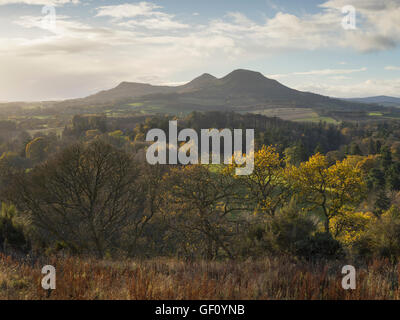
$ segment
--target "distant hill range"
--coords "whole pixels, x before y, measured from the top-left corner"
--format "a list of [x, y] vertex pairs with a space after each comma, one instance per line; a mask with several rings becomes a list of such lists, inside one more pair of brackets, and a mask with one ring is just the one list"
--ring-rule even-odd
[[371, 104], [375, 104], [388, 107], [400, 107], [400, 98], [387, 96], [372, 96], [374, 97], [357, 98], [345, 99], [343, 100], [349, 101], [362, 103]]
[[272, 117], [277, 117], [287, 120], [337, 123], [341, 121], [362, 121], [396, 119], [400, 119], [400, 108], [396, 108], [400, 102], [400, 98], [384, 97], [379, 97], [355, 99], [339, 99], [309, 92], [299, 91], [288, 87], [273, 79], [269, 79], [259, 72], [238, 69], [221, 78], [217, 78], [210, 74], [206, 73], [183, 85], [175, 86], [167, 86], [130, 82], [123, 82], [114, 88], [102, 91], [84, 98], [59, 101], [47, 101], [27, 103], [7, 103], [1, 104], [0, 111], [7, 115], [21, 113], [25, 115], [42, 115], [44, 111], [51, 114], [70, 116], [76, 114], [102, 114], [112, 117], [144, 117], [157, 114], [171, 114], [176, 115], [187, 114], [194, 111], [232, 111], [245, 113], [249, 112]]
[[62, 104], [83, 104], [87, 105], [106, 104], [119, 105], [128, 103], [137, 104], [143, 103], [165, 109], [172, 108], [176, 110], [233, 110], [248, 111], [266, 108], [309, 108], [323, 110], [339, 110], [346, 111], [365, 110], [366, 106], [360, 103], [333, 98], [317, 94], [295, 90], [283, 85], [277, 81], [266, 77], [258, 72], [240, 69], [234, 71], [219, 79], [209, 74], [204, 74], [184, 85], [176, 86], [157, 86], [148, 84], [129, 82], [123, 82], [113, 89], [103, 91], [82, 99], [66, 100]]

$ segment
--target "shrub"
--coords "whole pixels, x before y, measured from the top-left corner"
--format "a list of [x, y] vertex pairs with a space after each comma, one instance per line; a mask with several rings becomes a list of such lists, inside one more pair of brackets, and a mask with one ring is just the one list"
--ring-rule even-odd
[[361, 257], [368, 258], [376, 257], [383, 258], [387, 258], [394, 262], [397, 261], [400, 256], [400, 209], [394, 206], [393, 206], [383, 214], [380, 218], [370, 223], [367, 231], [354, 245], [357, 255]]
[[344, 251], [339, 241], [333, 238], [331, 234], [324, 232], [318, 232], [307, 239], [302, 241], [298, 244], [297, 255], [307, 259], [308, 260], [317, 260], [322, 259], [326, 260], [339, 259], [344, 257]]
[[23, 252], [27, 252], [29, 249], [29, 243], [25, 236], [23, 229], [23, 226], [17, 223], [15, 218], [16, 216], [16, 211], [14, 206], [10, 205], [2, 204], [2, 208], [0, 218], [0, 250], [6, 250], [9, 248]]

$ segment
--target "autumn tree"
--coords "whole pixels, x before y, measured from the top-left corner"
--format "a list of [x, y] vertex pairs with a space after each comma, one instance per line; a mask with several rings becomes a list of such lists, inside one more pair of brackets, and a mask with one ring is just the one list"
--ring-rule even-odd
[[247, 209], [261, 216], [274, 216], [276, 211], [284, 202], [288, 197], [286, 185], [283, 175], [282, 160], [277, 152], [275, 147], [269, 146], [263, 146], [260, 150], [255, 153], [254, 162], [254, 169], [251, 175], [243, 176], [236, 176], [234, 169], [236, 165], [234, 164], [227, 168], [227, 172], [235, 179], [238, 180], [239, 184], [243, 190], [237, 194], [242, 195], [242, 201], [247, 204]]
[[310, 158], [307, 162], [301, 163], [299, 167], [292, 166], [288, 168], [286, 172], [287, 178], [291, 185], [308, 207], [308, 210], [321, 210], [325, 218], [325, 231], [328, 233], [330, 229], [330, 220], [334, 217], [352, 211], [359, 202], [364, 194], [366, 184], [363, 176], [363, 172], [357, 163], [350, 158], [347, 158], [329, 167], [326, 157], [318, 153]]

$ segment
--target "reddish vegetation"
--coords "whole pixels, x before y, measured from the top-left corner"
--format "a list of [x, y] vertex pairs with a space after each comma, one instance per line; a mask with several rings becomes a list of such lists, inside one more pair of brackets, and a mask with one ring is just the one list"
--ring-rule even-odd
[[[329, 263], [325, 265], [315, 265], [298, 263], [285, 258], [273, 258], [260, 261], [232, 262], [186, 262], [174, 260], [127, 261], [117, 262], [78, 258], [53, 258], [37, 263], [29, 263], [16, 260], [9, 257], [0, 256], [0, 299], [136, 299], [140, 300], [153, 299], [282, 299], [399, 299], [398, 278], [400, 274], [400, 265], [393, 265], [385, 261], [376, 261], [357, 272], [357, 289], [353, 291], [345, 291], [341, 285], [341, 263]], [[53, 264], [57, 270], [57, 289], [50, 294], [41, 288], [41, 267], [45, 264]]]

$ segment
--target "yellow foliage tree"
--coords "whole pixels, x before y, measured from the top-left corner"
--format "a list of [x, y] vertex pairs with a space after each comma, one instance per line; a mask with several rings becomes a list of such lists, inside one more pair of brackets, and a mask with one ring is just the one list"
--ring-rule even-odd
[[364, 233], [367, 229], [369, 224], [377, 219], [375, 215], [370, 212], [347, 212], [344, 214], [333, 217], [331, 221], [330, 230], [334, 237], [342, 243], [349, 246], [361, 238]]
[[251, 203], [254, 207], [253, 209], [256, 214], [266, 214], [270, 216], [273, 216], [275, 212], [282, 204], [286, 198], [285, 185], [282, 164], [283, 160], [282, 160], [274, 147], [270, 146], [263, 146], [260, 150], [255, 153], [254, 160], [254, 170], [252, 174], [247, 176], [238, 176], [234, 174], [236, 165], [233, 164], [227, 168], [227, 172], [240, 181], [242, 186], [246, 189], [244, 192], [246, 200], [245, 202]]
[[357, 205], [365, 193], [366, 184], [363, 175], [363, 171], [358, 164], [351, 159], [347, 158], [342, 161], [338, 161], [330, 167], [325, 156], [318, 153], [310, 158], [307, 162], [301, 163], [299, 167], [291, 166], [286, 169], [286, 176], [291, 185], [300, 196], [301, 199], [306, 203], [309, 210], [321, 209], [325, 218], [325, 231], [330, 232], [330, 220], [334, 217], [354, 210]]

